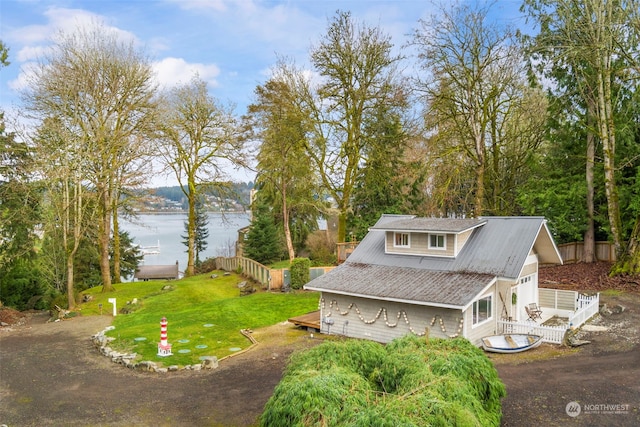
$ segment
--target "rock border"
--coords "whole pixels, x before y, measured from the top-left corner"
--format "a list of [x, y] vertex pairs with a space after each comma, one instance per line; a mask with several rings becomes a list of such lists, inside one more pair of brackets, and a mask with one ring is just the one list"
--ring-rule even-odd
[[160, 373], [173, 372], [185, 370], [197, 371], [204, 370], [209, 370], [218, 368], [218, 358], [215, 356], [206, 356], [200, 364], [188, 365], [185, 366], [171, 365], [167, 367], [159, 367], [156, 362], [145, 360], [135, 363], [136, 353], [123, 353], [116, 351], [109, 347], [109, 343], [115, 340], [115, 338], [106, 336], [106, 332], [114, 330], [116, 326], [109, 326], [96, 334], [92, 335], [91, 340], [102, 356], [110, 358], [113, 363], [119, 364], [130, 369], [145, 372], [151, 372]]

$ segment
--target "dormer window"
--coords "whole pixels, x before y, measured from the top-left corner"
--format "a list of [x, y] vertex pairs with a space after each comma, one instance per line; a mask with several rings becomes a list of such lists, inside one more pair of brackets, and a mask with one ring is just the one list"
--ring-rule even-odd
[[400, 233], [396, 232], [395, 234], [394, 232], [394, 247], [399, 247], [406, 248], [410, 247], [409, 233]]
[[446, 248], [446, 236], [443, 234], [430, 234], [429, 237], [429, 249], [436, 249], [445, 250]]

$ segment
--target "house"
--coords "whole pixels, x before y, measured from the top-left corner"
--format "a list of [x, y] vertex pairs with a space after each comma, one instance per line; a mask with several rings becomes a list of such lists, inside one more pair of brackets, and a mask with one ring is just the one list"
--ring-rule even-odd
[[[331, 271], [307, 283], [305, 289], [320, 292], [320, 319], [322, 332], [386, 342], [409, 333], [434, 337], [451, 337], [462, 336], [479, 346], [481, 337], [501, 332], [499, 322], [533, 324], [524, 308], [531, 303], [538, 303], [538, 269], [540, 264], [561, 264], [562, 260], [544, 218], [540, 217], [485, 217], [469, 219], [428, 218], [405, 215], [383, 215], [345, 262]], [[574, 301], [570, 301], [569, 313], [573, 310]]]
[[134, 280], [140, 280], [144, 281], [153, 280], [171, 280], [180, 278], [179, 265], [178, 261], [176, 261], [175, 265], [149, 265], [139, 266], [134, 274]]

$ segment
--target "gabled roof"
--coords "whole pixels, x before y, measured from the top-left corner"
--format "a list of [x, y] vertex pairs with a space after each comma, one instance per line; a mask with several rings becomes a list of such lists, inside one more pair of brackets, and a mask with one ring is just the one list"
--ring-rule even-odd
[[[305, 289], [329, 291], [332, 293], [380, 299], [390, 301], [437, 306], [452, 308], [463, 308], [480, 292], [495, 280], [494, 275], [461, 272], [457, 273], [433, 271], [416, 268], [408, 268], [346, 262], [335, 269], [317, 278], [305, 285]], [[433, 286], [434, 283], [447, 283], [447, 286]]]
[[[457, 307], [465, 307], [496, 278], [517, 279], [521, 272], [530, 253], [535, 250], [541, 263], [563, 263], [543, 217], [487, 217], [476, 219], [449, 219], [417, 218], [413, 216], [383, 215], [349, 257], [345, 263], [305, 285], [305, 289], [345, 294], [380, 299], [402, 300], [413, 303]], [[432, 230], [445, 231], [455, 233], [469, 229], [474, 229], [463, 247], [455, 258], [393, 254], [385, 254], [385, 233], [400, 227], [404, 230], [419, 230], [420, 224]], [[440, 221], [444, 225], [433, 225]]]
[[459, 219], [437, 218], [426, 218], [410, 216], [404, 216], [400, 219], [395, 219], [391, 221], [378, 222], [369, 230], [374, 230], [395, 231], [399, 232], [406, 231], [410, 232], [413, 231], [426, 232], [453, 233], [457, 234], [483, 225], [487, 221], [479, 219]]

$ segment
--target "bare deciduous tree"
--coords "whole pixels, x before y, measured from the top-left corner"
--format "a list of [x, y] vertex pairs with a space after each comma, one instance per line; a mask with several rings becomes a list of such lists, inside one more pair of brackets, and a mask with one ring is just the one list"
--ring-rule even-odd
[[112, 291], [112, 284], [109, 257], [109, 245], [116, 198], [123, 183], [121, 173], [140, 156], [136, 142], [150, 133], [155, 112], [153, 75], [149, 61], [135, 48], [132, 41], [122, 41], [117, 33], [97, 22], [87, 27], [79, 27], [72, 33], [61, 33], [53, 47], [29, 77], [28, 88], [23, 94], [29, 109], [39, 119], [54, 117], [58, 120], [65, 133], [78, 140], [84, 146], [85, 160], [85, 177], [91, 184], [98, 200], [97, 205], [98, 241], [103, 292]]
[[225, 107], [208, 94], [206, 83], [195, 75], [189, 83], [169, 91], [164, 98], [163, 102], [161, 122], [161, 134], [159, 148], [166, 164], [173, 172], [187, 198], [189, 205], [187, 232], [188, 265], [185, 271], [186, 276], [193, 275], [195, 270], [195, 252], [196, 202], [202, 191], [208, 187], [221, 187], [228, 181], [227, 166], [243, 166], [245, 162], [242, 150], [242, 143], [239, 137], [240, 129], [231, 107]]
[[[426, 121], [430, 131], [430, 142], [435, 149], [434, 176], [441, 168], [449, 177], [435, 176], [444, 187], [435, 189], [435, 193], [447, 196], [451, 211], [442, 213], [479, 216], [486, 212], [497, 214], [511, 214], [518, 174], [536, 148], [542, 143], [541, 132], [543, 124], [545, 100], [541, 93], [527, 87], [523, 57], [511, 32], [488, 22], [488, 8], [457, 4], [428, 20], [420, 20], [420, 28], [414, 32], [414, 43], [419, 49], [419, 54], [425, 73], [418, 86], [424, 94], [427, 105]], [[470, 173], [474, 175], [474, 182], [463, 179]], [[452, 198], [448, 188], [454, 189], [459, 194]]]

